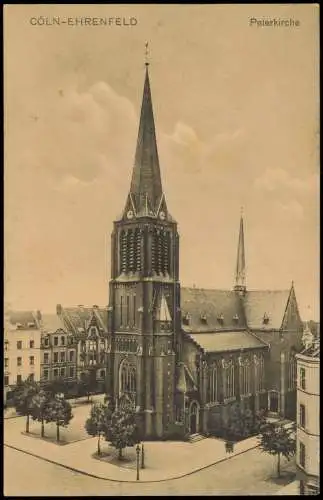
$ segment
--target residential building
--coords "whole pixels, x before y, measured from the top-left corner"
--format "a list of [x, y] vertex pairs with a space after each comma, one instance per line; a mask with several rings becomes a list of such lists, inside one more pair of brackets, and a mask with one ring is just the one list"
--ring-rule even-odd
[[144, 437], [160, 438], [176, 426], [190, 433], [216, 431], [225, 423], [231, 404], [237, 401], [254, 411], [262, 407], [274, 414], [296, 419], [296, 369], [295, 354], [300, 351], [303, 327], [299, 312], [293, 283], [289, 289], [276, 291], [248, 290], [246, 285], [244, 221], [241, 215], [234, 287], [229, 290], [221, 290], [181, 287], [179, 276], [179, 236], [177, 223], [170, 213], [162, 186], [153, 111], [148, 66], [147, 62], [137, 144], [130, 188], [122, 214], [113, 224], [111, 251], [111, 278], [109, 286], [108, 333], [109, 351], [107, 355], [107, 392], [120, 405], [125, 398], [131, 401], [137, 410]]
[[319, 494], [319, 487], [320, 439], [320, 337], [314, 338], [312, 335], [312, 341], [309, 345], [309, 340], [311, 337], [308, 325], [307, 324], [305, 337], [306, 347], [302, 352], [296, 355], [297, 365], [297, 406], [298, 410], [297, 417], [297, 448], [296, 453], [297, 475], [299, 482], [299, 491], [301, 495], [315, 495]]
[[40, 312], [35, 313], [31, 311], [8, 311], [5, 316], [4, 327], [4, 401], [9, 404], [12, 395], [12, 391], [16, 385], [29, 379], [38, 382], [40, 379], [40, 358], [41, 332], [39, 322]]

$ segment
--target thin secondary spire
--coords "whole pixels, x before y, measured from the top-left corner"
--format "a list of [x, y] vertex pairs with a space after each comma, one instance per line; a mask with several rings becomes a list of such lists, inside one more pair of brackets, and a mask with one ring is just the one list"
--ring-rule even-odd
[[244, 293], [246, 290], [245, 262], [245, 258], [244, 235], [244, 229], [243, 212], [243, 208], [241, 207], [240, 223], [239, 236], [238, 244], [237, 261], [236, 266], [235, 283], [234, 290], [238, 292]]
[[148, 41], [146, 41], [145, 44], [145, 65], [148, 66], [149, 66], [149, 54]]

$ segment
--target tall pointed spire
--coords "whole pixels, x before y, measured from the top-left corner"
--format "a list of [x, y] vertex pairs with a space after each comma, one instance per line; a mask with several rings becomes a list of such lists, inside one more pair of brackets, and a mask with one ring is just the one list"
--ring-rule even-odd
[[152, 212], [156, 213], [158, 207], [163, 193], [161, 179], [158, 154], [153, 111], [149, 77], [148, 44], [146, 43], [145, 63], [146, 69], [139, 127], [136, 151], [131, 183], [130, 192], [131, 196], [135, 200], [136, 210], [138, 214], [147, 207], [147, 199]]
[[246, 286], [245, 265], [245, 259], [244, 236], [244, 229], [243, 212], [241, 208], [240, 226], [239, 233], [238, 249], [237, 256], [236, 270], [235, 277], [235, 283], [234, 290], [243, 294], [246, 290]]

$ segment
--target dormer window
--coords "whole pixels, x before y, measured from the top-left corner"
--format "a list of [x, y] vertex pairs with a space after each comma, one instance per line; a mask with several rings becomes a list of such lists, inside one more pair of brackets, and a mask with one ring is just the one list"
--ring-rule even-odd
[[84, 328], [82, 327], [78, 327], [77, 329], [79, 333], [83, 333], [84, 332]]
[[217, 318], [218, 322], [222, 324], [224, 321], [224, 316], [222, 312], [221, 314], [219, 314]]
[[263, 318], [263, 324], [268, 324], [269, 322], [269, 317], [267, 313], [265, 311]]
[[238, 322], [239, 321], [239, 317], [237, 313], [233, 316], [233, 321]]
[[187, 312], [183, 317], [183, 322], [185, 325], [189, 325], [190, 323], [191, 317], [190, 313]]
[[17, 323], [16, 326], [17, 329], [20, 329], [24, 326], [20, 323]]
[[206, 313], [201, 313], [201, 314], [200, 318], [202, 323], [205, 324], [207, 323], [207, 317]]
[[34, 328], [35, 327], [35, 323], [33, 322], [28, 322], [28, 324], [27, 324], [29, 328]]

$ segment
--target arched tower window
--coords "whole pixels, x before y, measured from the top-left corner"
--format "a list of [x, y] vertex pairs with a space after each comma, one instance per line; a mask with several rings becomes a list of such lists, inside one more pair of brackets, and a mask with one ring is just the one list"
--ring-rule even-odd
[[135, 267], [135, 254], [134, 235], [134, 231], [130, 230], [128, 231], [127, 240], [127, 271], [134, 271]]
[[120, 364], [119, 377], [119, 381], [120, 385], [119, 388], [119, 392], [120, 396], [124, 394], [133, 395], [136, 393], [136, 369], [134, 365], [127, 360], [125, 360]]
[[120, 267], [121, 272], [126, 273], [127, 271], [127, 235], [125, 231], [122, 231], [120, 237], [120, 248], [121, 246], [120, 253]]
[[136, 265], [136, 269], [139, 273], [141, 270], [141, 258], [142, 260], [141, 253], [141, 231], [138, 229], [136, 229], [135, 232], [135, 237], [136, 255], [136, 261], [135, 263]]

